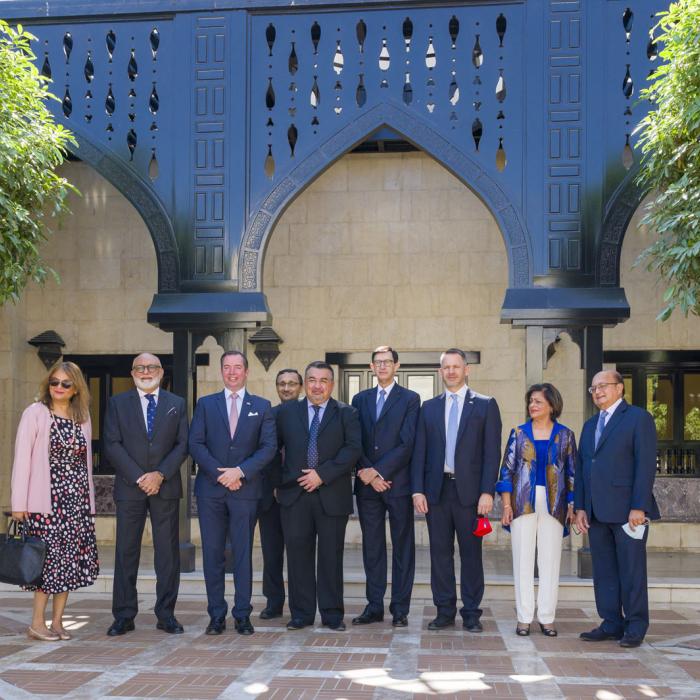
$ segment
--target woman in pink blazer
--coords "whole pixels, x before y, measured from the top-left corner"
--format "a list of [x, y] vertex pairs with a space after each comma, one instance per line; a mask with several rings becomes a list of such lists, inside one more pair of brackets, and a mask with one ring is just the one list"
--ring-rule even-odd
[[[17, 431], [11, 489], [12, 518], [21, 522], [27, 536], [39, 537], [47, 543], [47, 554], [41, 578], [35, 585], [25, 588], [34, 591], [33, 619], [27, 631], [28, 638], [46, 641], [68, 640], [72, 636], [63, 628], [62, 617], [69, 591], [93, 584], [99, 572], [94, 522], [95, 505], [92, 475], [91, 426], [89, 411], [89, 391], [81, 371], [75, 363], [58, 361], [48, 372], [41, 384], [37, 400], [23, 412]], [[48, 599], [53, 593], [52, 626], [46, 627], [45, 618]]]

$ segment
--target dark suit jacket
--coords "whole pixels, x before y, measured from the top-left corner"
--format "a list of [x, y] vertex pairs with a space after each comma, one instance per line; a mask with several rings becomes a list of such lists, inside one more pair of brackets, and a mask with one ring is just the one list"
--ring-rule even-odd
[[[501, 429], [500, 413], [495, 399], [474, 392], [468, 388], [459, 424], [455, 454], [455, 473], [458, 496], [463, 506], [475, 506], [482, 493], [494, 494], [500, 461]], [[430, 505], [439, 502], [443, 481], [446, 439], [445, 422], [445, 393], [423, 403], [419, 417], [412, 463], [412, 493], [424, 493]]]
[[[262, 483], [261, 492], [261, 500], [259, 506], [260, 512], [269, 510], [275, 501], [274, 490], [278, 485], [275, 480], [279, 478], [280, 474], [280, 465], [281, 455], [277, 449], [275, 456], [271, 462], [265, 468], [261, 474]], [[276, 422], [277, 415], [282, 404], [279, 404], [271, 408], [273, 418]]]
[[[277, 442], [270, 402], [263, 398], [245, 392], [234, 438], [230, 437], [228, 416], [224, 390], [198, 399], [192, 420], [189, 442], [190, 452], [199, 467], [195, 483], [195, 495], [200, 496], [222, 498], [230, 494], [240, 499], [259, 499], [262, 493], [261, 472], [275, 455]], [[245, 477], [243, 486], [233, 493], [217, 482], [220, 467], [237, 467], [243, 470]]]
[[134, 388], [110, 398], [103, 426], [103, 453], [108, 463], [115, 469], [114, 500], [136, 500], [148, 498], [135, 482], [146, 472], [161, 471], [165, 478], [158, 494], [163, 498], [176, 499], [183, 497], [180, 467], [187, 455], [188, 424], [184, 399], [160, 388], [159, 392], [152, 439], [148, 439], [139, 392]]
[[652, 492], [656, 471], [656, 429], [652, 416], [646, 411], [623, 400], [608, 421], [596, 449], [594, 436], [599, 414], [592, 417], [584, 424], [580, 437], [575, 478], [575, 509], [585, 509], [590, 522], [593, 510], [598, 521], [608, 523], [626, 523], [631, 509], [644, 510], [651, 519], [658, 519], [660, 514]]
[[[354, 408], [330, 398], [320, 424], [318, 441], [319, 463], [317, 473], [324, 482], [319, 491], [322, 505], [326, 515], [350, 515], [353, 511], [351, 473], [361, 455], [361, 438], [359, 421]], [[278, 478], [279, 485], [277, 495], [281, 506], [290, 506], [297, 500], [303, 491], [296, 481], [307, 467], [309, 428], [307, 399], [297, 402], [289, 402], [281, 405], [277, 417], [277, 430], [280, 447], [284, 449], [284, 461], [277, 466], [281, 472]]]
[[[416, 425], [420, 406], [420, 399], [417, 393], [395, 384], [390, 391], [378, 420], [376, 418], [377, 388], [368, 389], [355, 395], [351, 405], [358, 410], [362, 434], [362, 445], [363, 451], [357, 465], [358, 470], [367, 467], [374, 467], [386, 481], [392, 481], [392, 487], [381, 494], [383, 499], [411, 495], [410, 463], [414, 445]], [[370, 485], [366, 485], [357, 477], [355, 483], [355, 494], [359, 496], [365, 494], [379, 496]]]

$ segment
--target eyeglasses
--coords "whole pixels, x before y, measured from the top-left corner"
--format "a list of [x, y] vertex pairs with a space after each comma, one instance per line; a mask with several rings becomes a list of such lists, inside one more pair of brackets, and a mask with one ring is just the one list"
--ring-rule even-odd
[[608, 386], [615, 386], [621, 383], [619, 382], [609, 382], [605, 383], [600, 383], [596, 385], [587, 388], [589, 394], [593, 394], [600, 390], [604, 390]]
[[73, 387], [74, 381], [66, 380], [51, 379], [49, 382], [49, 386], [53, 387], [57, 387], [60, 385], [64, 389], [69, 389]]
[[385, 360], [374, 360], [373, 363], [376, 366], [381, 367], [385, 367], [392, 366], [395, 362], [391, 359], [387, 359]]
[[151, 364], [152, 365], [136, 365], [132, 367], [132, 370], [137, 373], [142, 374], [147, 372], [151, 373], [155, 373], [163, 368], [159, 365], [155, 365]]

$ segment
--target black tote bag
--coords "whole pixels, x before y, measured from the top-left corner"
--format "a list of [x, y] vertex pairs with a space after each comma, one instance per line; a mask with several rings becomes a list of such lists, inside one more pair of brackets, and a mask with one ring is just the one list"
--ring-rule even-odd
[[7, 537], [4, 542], [0, 543], [0, 582], [18, 585], [31, 585], [37, 582], [41, 577], [46, 554], [46, 543], [38, 538], [25, 536], [24, 532], [20, 535], [17, 531], [17, 522], [13, 520], [8, 527]]

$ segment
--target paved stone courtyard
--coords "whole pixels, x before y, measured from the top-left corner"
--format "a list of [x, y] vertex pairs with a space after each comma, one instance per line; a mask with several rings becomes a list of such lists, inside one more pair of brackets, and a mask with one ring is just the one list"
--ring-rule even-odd
[[[592, 604], [562, 603], [558, 616], [559, 638], [549, 640], [535, 630], [527, 639], [514, 635], [514, 612], [511, 602], [486, 601], [483, 635], [472, 635], [459, 628], [430, 634], [425, 627], [435, 611], [425, 600], [413, 603], [409, 628], [392, 630], [389, 616], [384, 623], [353, 629], [349, 619], [363, 609], [359, 601], [346, 606], [347, 633], [337, 633], [318, 627], [290, 633], [283, 628], [287, 618], [265, 622], [252, 615], [257, 632], [251, 637], [238, 636], [231, 625], [221, 637], [204, 636], [207, 619], [204, 600], [199, 596], [181, 596], [176, 615], [185, 627], [185, 635], [169, 636], [155, 629], [151, 596], [142, 596], [136, 632], [112, 639], [104, 635], [111, 620], [109, 595], [73, 593], [66, 612], [65, 626], [75, 633], [73, 641], [49, 643], [29, 641], [24, 634], [30, 616], [31, 594], [0, 594], [0, 697], [6, 700], [33, 698], [171, 698], [196, 700], [258, 698], [281, 700], [365, 700], [425, 698], [558, 698], [608, 700], [623, 698], [700, 698], [700, 605], [654, 606], [647, 642], [637, 650], [623, 650], [614, 642], [591, 644], [578, 641], [578, 634], [598, 624]], [[261, 599], [255, 600], [256, 611], [261, 610]]]

